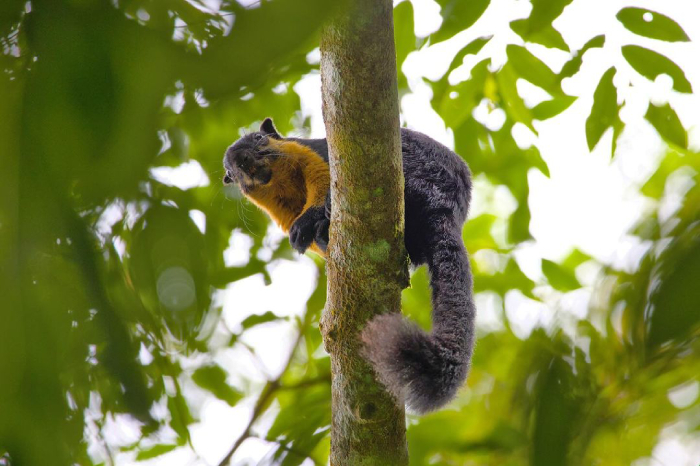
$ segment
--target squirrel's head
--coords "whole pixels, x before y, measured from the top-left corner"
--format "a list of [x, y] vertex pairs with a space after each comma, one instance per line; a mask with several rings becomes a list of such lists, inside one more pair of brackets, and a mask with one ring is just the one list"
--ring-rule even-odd
[[223, 161], [225, 172], [223, 183], [227, 185], [237, 181], [243, 192], [248, 193], [256, 187], [269, 183], [272, 177], [272, 164], [280, 155], [271, 142], [282, 139], [270, 118], [266, 118], [261, 125], [259, 131], [248, 134], [239, 139], [227, 149]]

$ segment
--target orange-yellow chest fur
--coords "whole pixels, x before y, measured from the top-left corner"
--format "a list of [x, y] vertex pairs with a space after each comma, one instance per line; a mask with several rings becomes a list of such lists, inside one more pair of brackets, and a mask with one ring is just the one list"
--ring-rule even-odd
[[[326, 194], [330, 186], [330, 174], [328, 165], [319, 154], [307, 147], [293, 141], [271, 139], [265, 149], [270, 149], [281, 155], [271, 162], [272, 176], [268, 184], [256, 186], [246, 194], [251, 201], [263, 210], [281, 227], [284, 232], [288, 233], [295, 220], [309, 207], [325, 205]], [[315, 245], [311, 248], [319, 252]]]

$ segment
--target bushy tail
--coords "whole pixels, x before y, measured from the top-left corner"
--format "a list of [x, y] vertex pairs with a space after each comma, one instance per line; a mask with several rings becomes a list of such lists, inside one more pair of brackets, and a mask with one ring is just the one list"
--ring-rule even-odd
[[473, 350], [475, 335], [474, 327], [475, 309], [472, 293], [472, 276], [468, 259], [459, 231], [451, 221], [431, 225], [434, 234], [427, 256], [432, 291], [433, 329], [429, 335], [399, 314], [386, 314], [375, 317], [362, 331], [362, 339], [365, 344], [365, 355], [373, 365], [380, 380], [399, 400], [403, 399], [412, 411], [423, 413], [439, 408], [451, 400], [466, 379]]

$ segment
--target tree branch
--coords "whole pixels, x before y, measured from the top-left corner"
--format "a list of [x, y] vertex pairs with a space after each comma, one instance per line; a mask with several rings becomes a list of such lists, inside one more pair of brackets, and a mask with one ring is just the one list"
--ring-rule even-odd
[[252, 428], [254, 424], [265, 411], [275, 394], [279, 389], [283, 388], [280, 384], [280, 380], [290, 367], [297, 350], [303, 338], [304, 332], [308, 325], [308, 316], [300, 326], [299, 331], [283, 369], [275, 379], [267, 382], [260, 395], [256, 403], [251, 417], [244, 431], [234, 444], [226, 455], [220, 462], [218, 466], [226, 466], [230, 461], [233, 455], [244, 441], [252, 436]]

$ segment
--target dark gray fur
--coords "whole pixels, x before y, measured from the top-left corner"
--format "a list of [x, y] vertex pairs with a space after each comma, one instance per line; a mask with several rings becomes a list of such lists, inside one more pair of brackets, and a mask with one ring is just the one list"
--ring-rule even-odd
[[[432, 331], [428, 334], [400, 315], [388, 314], [377, 316], [362, 331], [361, 337], [365, 345], [364, 355], [373, 365], [382, 383], [400, 400], [404, 400], [411, 410], [422, 413], [437, 409], [451, 400], [466, 379], [472, 355], [475, 337], [474, 324], [476, 312], [472, 292], [472, 273], [461, 235], [462, 225], [466, 221], [471, 195], [470, 171], [462, 159], [448, 148], [427, 136], [407, 129], [401, 129], [403, 168], [405, 179], [405, 243], [411, 262], [416, 266], [427, 263], [432, 291]], [[328, 162], [328, 147], [325, 139], [288, 138], [311, 148]], [[325, 229], [306, 232], [324, 249], [328, 242], [327, 222]], [[261, 131], [265, 136], [280, 137], [268, 118], [261, 126]], [[330, 219], [330, 196], [327, 196], [326, 215]], [[292, 244], [297, 249], [306, 249], [303, 244]]]

